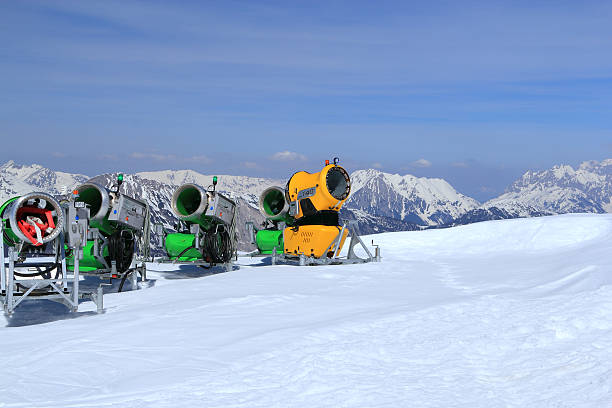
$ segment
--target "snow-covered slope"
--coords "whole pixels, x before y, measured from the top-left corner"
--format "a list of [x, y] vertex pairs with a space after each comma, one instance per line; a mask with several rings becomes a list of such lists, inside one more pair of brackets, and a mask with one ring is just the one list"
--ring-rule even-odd
[[0, 394], [2, 407], [305, 407], [600, 407], [612, 406], [612, 250], [612, 215], [588, 214], [486, 222], [448, 229], [378, 234], [372, 238], [382, 247], [383, 262], [363, 265], [314, 267], [272, 266], [258, 259], [240, 258], [241, 270], [211, 275], [200, 269], [168, 270], [169, 266], [150, 264], [150, 285], [143, 290], [105, 296], [106, 314], [94, 315], [92, 303], [83, 303], [78, 318], [69, 319], [61, 307], [35, 302], [25, 306], [0, 331]]
[[376, 170], [371, 169], [357, 171], [351, 174], [352, 189], [350, 197], [346, 204], [346, 208], [362, 210], [369, 214], [388, 217], [403, 220], [422, 225], [433, 225], [446, 224], [470, 210], [477, 208], [480, 204], [475, 200], [459, 193], [445, 180], [429, 178], [420, 178], [410, 175], [401, 176], [397, 174], [386, 173]]
[[612, 212], [612, 158], [601, 162], [591, 161], [582, 163], [576, 170], [568, 165], [555, 166], [551, 169], [538, 172], [528, 171], [508, 188], [505, 194], [484, 204], [485, 208], [495, 207], [518, 212], [525, 217], [535, 211], [555, 213], [588, 212], [599, 213]]
[[0, 165], [0, 203], [14, 196], [33, 191], [43, 191], [54, 195], [65, 193], [78, 184], [83, 182], [89, 178], [85, 175], [64, 173], [64, 172], [53, 171], [36, 164], [28, 165], [17, 165], [12, 160]]

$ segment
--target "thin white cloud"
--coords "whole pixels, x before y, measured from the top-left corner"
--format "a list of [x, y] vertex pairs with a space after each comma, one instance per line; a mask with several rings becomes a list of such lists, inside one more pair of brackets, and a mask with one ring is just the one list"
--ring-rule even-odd
[[378, 162], [376, 162], [372, 164], [372, 167], [378, 169], [382, 168], [382, 164]]
[[259, 165], [255, 162], [246, 161], [242, 163], [243, 166], [247, 168], [257, 168], [258, 166]]
[[308, 159], [303, 155], [295, 152], [287, 151], [282, 151], [274, 154], [272, 157], [273, 160], [282, 161], [305, 161]]
[[186, 159], [186, 161], [195, 162], [203, 164], [208, 164], [212, 163], [212, 159], [204, 155], [196, 155], [198, 156], [193, 156]]
[[97, 157], [101, 160], [113, 161], [117, 161], [118, 160], [118, 156], [115, 154], [102, 154]]
[[135, 152], [130, 155], [131, 158], [138, 159], [146, 159], [158, 161], [168, 161], [177, 159], [178, 158], [174, 155], [170, 154], [166, 155], [162, 154], [152, 153]]
[[429, 160], [422, 158], [412, 162], [412, 166], [425, 168], [427, 167], [431, 167], [432, 165], [432, 164]]
[[452, 167], [461, 168], [467, 168], [468, 166], [468, 164], [464, 162], [454, 162], [456, 163], [452, 163]]

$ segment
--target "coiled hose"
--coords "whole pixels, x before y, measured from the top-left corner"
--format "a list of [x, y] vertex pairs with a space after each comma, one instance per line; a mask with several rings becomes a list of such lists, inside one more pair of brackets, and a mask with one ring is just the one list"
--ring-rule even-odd
[[211, 232], [205, 234], [203, 242], [203, 252], [205, 256], [208, 255], [211, 263], [226, 263], [232, 258], [232, 244], [230, 236], [226, 228], [220, 226], [215, 234]]
[[117, 272], [121, 274], [125, 272], [130, 268], [134, 254], [135, 241], [133, 231], [125, 230], [117, 231], [110, 235], [108, 241], [108, 251], [110, 260], [116, 262], [116, 266]]

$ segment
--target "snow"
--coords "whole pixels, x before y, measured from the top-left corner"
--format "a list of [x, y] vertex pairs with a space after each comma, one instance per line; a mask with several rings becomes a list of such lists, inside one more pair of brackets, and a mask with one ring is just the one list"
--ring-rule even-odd
[[538, 172], [529, 171], [511, 185], [503, 195], [492, 199], [483, 204], [481, 208], [485, 209], [495, 207], [524, 216], [529, 216], [532, 212], [555, 213], [590, 212], [598, 213], [611, 211], [611, 207], [607, 204], [610, 199], [612, 188], [612, 174], [608, 167], [612, 161], [608, 159], [601, 162], [593, 161], [587, 161], [580, 164], [575, 171], [570, 165], [555, 165], [552, 169]]
[[71, 174], [57, 171], [53, 171], [36, 164], [28, 165], [17, 165], [14, 161], [10, 160], [0, 166], [0, 204], [6, 200], [17, 195], [28, 193], [34, 191], [42, 191], [53, 194], [60, 194], [65, 190], [69, 191], [79, 184], [85, 181], [88, 177], [81, 174]]
[[[238, 195], [243, 195], [248, 194], [259, 195], [263, 190], [271, 185], [283, 185], [287, 182], [282, 180], [254, 177], [226, 175], [217, 175], [219, 180], [218, 189], [225, 191], [233, 192]], [[173, 186], [179, 186], [186, 183], [194, 183], [205, 187], [212, 184], [213, 175], [204, 175], [192, 170], [164, 170], [166, 171], [143, 172], [135, 174], [143, 178], [156, 181]]]
[[[398, 215], [401, 220], [405, 219], [409, 215], [417, 215], [425, 225], [436, 225], [441, 224], [438, 216], [442, 213], [455, 218], [469, 211], [479, 207], [479, 202], [458, 192], [445, 180], [437, 178], [416, 177], [412, 175], [404, 175], [385, 173], [379, 170], [369, 169], [367, 170], [357, 170], [351, 174], [351, 197], [347, 201], [346, 207], [352, 210], [357, 208], [362, 210], [366, 209], [358, 203], [355, 193], [363, 189], [370, 192], [370, 198], [369, 206], [375, 208], [379, 205], [376, 201], [380, 200], [386, 202], [389, 209], [396, 208], [401, 205], [401, 211]], [[398, 202], [388, 198], [389, 191], [404, 198]], [[388, 191], [380, 191], [380, 183], [384, 189]]]
[[19, 311], [0, 331], [0, 365], [0, 407], [400, 407], [612, 407], [612, 215], [572, 214], [560, 216], [487, 222], [449, 229], [379, 234], [364, 239], [381, 245], [383, 262], [360, 265], [305, 267], [270, 265], [266, 258], [239, 258], [240, 270], [214, 274], [199, 269], [150, 264], [148, 288], [105, 296], [106, 314], [95, 315], [93, 304], [86, 302], [74, 319], [59, 307], [36, 301]]

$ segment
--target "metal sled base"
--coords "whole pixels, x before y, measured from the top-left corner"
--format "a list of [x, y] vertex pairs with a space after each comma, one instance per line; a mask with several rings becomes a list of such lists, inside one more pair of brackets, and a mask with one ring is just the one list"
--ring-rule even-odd
[[[287, 255], [283, 253], [278, 254], [275, 247], [272, 254], [272, 265], [275, 265], [277, 262], [289, 264], [295, 264], [300, 266], [309, 265], [329, 265], [354, 264], [372, 262], [380, 262], [381, 258], [380, 253], [380, 249], [378, 245], [374, 245], [375, 249], [375, 255], [373, 256], [369, 249], [365, 245], [359, 234], [357, 220], [351, 220], [345, 222], [336, 237], [324, 252], [326, 253], [334, 246], [336, 249], [332, 257], [317, 258], [303, 254], [293, 255]], [[340, 257], [338, 248], [346, 229], [348, 230], [350, 238], [348, 253], [346, 257]], [[354, 249], [358, 244], [365, 250], [367, 257], [362, 259], [355, 254]]]
[[[0, 268], [1, 281], [0, 298], [0, 303], [6, 316], [11, 317], [17, 307], [24, 301], [28, 299], [40, 299], [53, 301], [63, 304], [73, 312], [78, 312], [79, 300], [84, 299], [92, 300], [96, 304], [98, 313], [103, 312], [103, 296], [101, 285], [96, 292], [79, 292], [79, 272], [78, 265], [70, 276], [67, 272], [63, 248], [61, 244], [61, 261], [19, 262], [19, 255], [12, 247], [8, 247], [8, 261], [1, 255]], [[41, 279], [16, 279], [16, 268], [30, 268], [32, 267], [42, 267], [55, 268], [59, 273], [55, 278]], [[0, 240], [0, 251], [5, 251]], [[60, 233], [60, 242], [63, 242], [63, 237]]]
[[79, 273], [83, 276], [97, 277], [102, 280], [120, 279], [121, 282], [119, 287], [118, 292], [122, 292], [125, 281], [129, 280], [132, 290], [136, 290], [140, 288], [138, 284], [138, 276], [140, 275], [142, 283], [146, 282], [147, 278], [146, 273], [146, 263], [144, 262], [133, 267], [122, 273], [117, 272], [114, 261], [110, 269], [98, 269], [94, 271], [88, 271]]
[[239, 266], [232, 262], [221, 263], [212, 265], [208, 262], [203, 260], [187, 261], [181, 261], [165, 257], [155, 260], [156, 263], [170, 264], [179, 265], [189, 265], [198, 266], [203, 268], [208, 269], [214, 266], [220, 266], [224, 268], [227, 272], [234, 270], [234, 267], [239, 270]]

